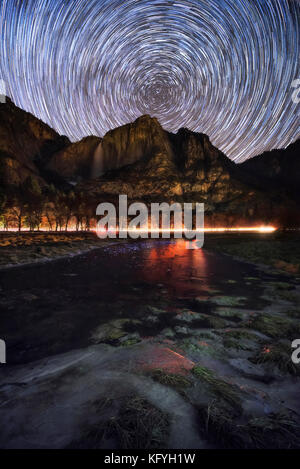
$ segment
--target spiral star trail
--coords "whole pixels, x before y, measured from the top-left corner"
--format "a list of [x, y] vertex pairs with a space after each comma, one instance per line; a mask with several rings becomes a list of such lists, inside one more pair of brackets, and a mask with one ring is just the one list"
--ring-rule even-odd
[[300, 77], [299, 57], [300, 3], [296, 0], [125, 0], [0, 0], [0, 78], [6, 82], [7, 93], [18, 106], [32, 113], [74, 141], [91, 134], [102, 136], [109, 130], [134, 120], [143, 113], [157, 117], [165, 129], [175, 132], [181, 127], [208, 134], [213, 143], [235, 161], [240, 161], [268, 149], [284, 147], [299, 137], [299, 105], [293, 102], [292, 81]]

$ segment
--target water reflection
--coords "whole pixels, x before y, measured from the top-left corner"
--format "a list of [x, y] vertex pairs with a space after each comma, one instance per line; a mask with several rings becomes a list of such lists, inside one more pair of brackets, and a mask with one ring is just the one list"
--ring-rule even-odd
[[151, 283], [162, 283], [172, 287], [173, 290], [179, 295], [189, 295], [198, 291], [209, 289], [208, 278], [208, 253], [200, 249], [187, 249], [185, 240], [178, 240], [178, 241], [165, 245], [158, 244], [154, 245], [151, 249], [146, 251], [143, 273], [144, 279]]

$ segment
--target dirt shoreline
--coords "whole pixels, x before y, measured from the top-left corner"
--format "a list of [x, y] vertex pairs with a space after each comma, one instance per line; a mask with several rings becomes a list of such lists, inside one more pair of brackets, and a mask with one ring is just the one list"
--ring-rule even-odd
[[32, 266], [54, 261], [66, 259], [85, 254], [91, 251], [105, 247], [108, 245], [115, 245], [125, 241], [112, 239], [102, 240], [97, 237], [95, 233], [47, 233], [41, 232], [27, 233], [19, 233], [15, 234], [2, 232], [0, 235], [0, 271], [19, 267]]

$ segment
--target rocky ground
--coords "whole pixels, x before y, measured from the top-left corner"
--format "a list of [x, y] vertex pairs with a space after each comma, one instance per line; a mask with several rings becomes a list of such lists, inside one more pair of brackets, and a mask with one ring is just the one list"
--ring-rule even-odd
[[[76, 258], [20, 269], [0, 274], [1, 333], [7, 341], [8, 364], [1, 369], [0, 388], [1, 447], [116, 448], [300, 448], [300, 410], [299, 399], [300, 367], [291, 360], [291, 341], [300, 338], [300, 287], [297, 275], [264, 267], [257, 267], [211, 251], [216, 240], [208, 246], [210, 250], [187, 251], [182, 243], [156, 242], [131, 243], [108, 246]], [[222, 244], [224, 251], [235, 244], [232, 237]], [[234, 255], [248, 252], [237, 248]], [[264, 238], [259, 238], [257, 246], [264, 242]]]
[[104, 243], [93, 232], [41, 232], [0, 232], [0, 268], [2, 267], [40, 262], [63, 257], [76, 255], [94, 248], [100, 247]]

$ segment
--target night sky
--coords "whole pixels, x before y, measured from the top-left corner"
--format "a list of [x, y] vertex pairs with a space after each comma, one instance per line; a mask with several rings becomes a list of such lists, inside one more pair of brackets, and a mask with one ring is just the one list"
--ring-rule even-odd
[[32, 113], [72, 140], [77, 140], [90, 134], [102, 136], [110, 129], [132, 121], [142, 114], [154, 115], [167, 130], [176, 131], [182, 127], [208, 134], [212, 142], [236, 162], [275, 147], [284, 147], [299, 137], [299, 105], [292, 101], [292, 81], [300, 77], [299, 55], [300, 49], [300, 3], [296, 0], [49, 0], [0, 0], [0, 76], [6, 83], [7, 93], [18, 106]]

